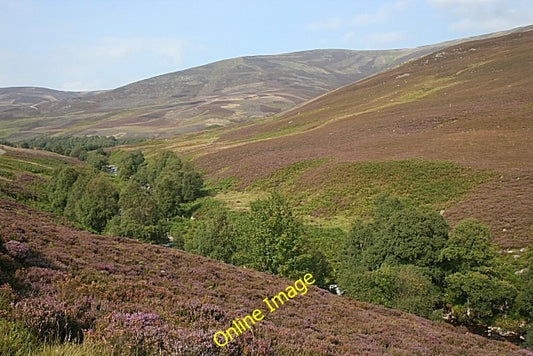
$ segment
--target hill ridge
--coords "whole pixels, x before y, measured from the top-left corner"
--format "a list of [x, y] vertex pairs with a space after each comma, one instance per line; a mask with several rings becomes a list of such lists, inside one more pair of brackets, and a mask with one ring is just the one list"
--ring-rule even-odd
[[[59, 93], [50, 91], [43, 98], [42, 89], [37, 89], [33, 95], [27, 95], [28, 88], [19, 93], [12, 88], [0, 89], [0, 130], [5, 132], [0, 139], [19, 140], [43, 134], [58, 135], [101, 135], [123, 137], [165, 137], [277, 115], [321, 94], [356, 81], [421, 56], [466, 40], [455, 40], [437, 44], [408, 49], [378, 50], [309, 50], [276, 55], [247, 56], [223, 60], [200, 66], [156, 76], [110, 90], [84, 93]], [[529, 29], [524, 27], [480, 37], [490, 37]], [[19, 103], [13, 105], [13, 98], [19, 94]]]

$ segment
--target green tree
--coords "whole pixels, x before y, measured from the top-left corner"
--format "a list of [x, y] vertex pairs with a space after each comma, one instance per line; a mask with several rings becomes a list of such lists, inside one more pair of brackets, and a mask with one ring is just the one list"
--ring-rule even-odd
[[48, 198], [52, 209], [58, 212], [63, 213], [67, 203], [69, 194], [72, 187], [78, 178], [79, 174], [78, 170], [71, 166], [65, 166], [54, 170], [48, 186]]
[[120, 159], [118, 163], [119, 169], [117, 174], [120, 179], [127, 180], [132, 176], [137, 173], [139, 168], [145, 161], [144, 156], [141, 151], [135, 151], [131, 152], [127, 152], [123, 154], [125, 155]]
[[464, 273], [480, 267], [492, 265], [496, 255], [496, 253], [490, 244], [490, 231], [488, 227], [484, 225], [476, 219], [467, 219], [457, 223], [450, 235], [445, 247], [440, 254], [440, 258], [444, 263], [446, 269], [452, 272], [459, 272]]
[[342, 266], [340, 272], [341, 281], [344, 275], [348, 276], [345, 280], [351, 279], [350, 274], [375, 270], [384, 264], [392, 266], [403, 265], [414, 265], [425, 269], [435, 282], [440, 283], [444, 277], [440, 265], [440, 251], [445, 245], [448, 235], [448, 225], [442, 217], [435, 212], [422, 212], [392, 197], [380, 197], [376, 202], [376, 207], [373, 219], [366, 222], [356, 221], [352, 226], [342, 250], [341, 255]]
[[152, 190], [141, 186], [138, 182], [132, 181], [121, 191], [119, 202], [119, 207], [121, 211], [130, 211], [130, 213], [135, 220], [144, 225], [155, 225], [160, 219], [160, 212], [156, 201], [152, 194]]
[[371, 220], [354, 222], [340, 252], [339, 285], [351, 296], [359, 300], [380, 304], [428, 317], [437, 303], [439, 296], [438, 286], [443, 284], [444, 274], [440, 262], [440, 252], [445, 245], [448, 235], [448, 225], [440, 215], [434, 212], [423, 212], [393, 197], [383, 196], [376, 200], [374, 213]]
[[273, 274], [278, 274], [284, 269], [283, 266], [292, 258], [298, 255], [302, 251], [302, 247], [300, 236], [302, 233], [302, 225], [294, 216], [289, 206], [288, 201], [284, 199], [277, 193], [273, 193], [269, 199], [256, 201], [251, 203], [251, 210], [250, 223], [252, 230], [251, 238], [253, 255], [252, 267]]
[[95, 169], [91, 171], [81, 171], [76, 180], [70, 189], [68, 194], [67, 203], [64, 210], [64, 215], [71, 220], [76, 222], [80, 222], [79, 217], [78, 218], [80, 200], [86, 189], [87, 184], [90, 180], [98, 175], [98, 173]]
[[112, 235], [129, 237], [143, 241], [153, 243], [165, 241], [163, 227], [160, 218], [159, 208], [152, 194], [152, 190], [142, 186], [137, 182], [133, 180], [121, 191], [119, 202], [120, 215], [112, 218], [106, 226], [107, 233]]
[[101, 170], [107, 163], [107, 158], [105, 155], [102, 150], [95, 150], [87, 153], [86, 160], [87, 163], [98, 170]]
[[181, 191], [181, 195], [184, 202], [189, 202], [195, 200], [201, 196], [201, 191], [203, 187], [203, 181], [201, 176], [199, 173], [192, 170], [188, 170], [183, 173]]
[[106, 226], [106, 232], [110, 235], [127, 237], [150, 243], [161, 243], [167, 240], [164, 235], [163, 225], [159, 222], [155, 222], [154, 224], [141, 223], [138, 216], [133, 209], [128, 209], [121, 212], [121, 216], [115, 216], [110, 220]]
[[423, 317], [429, 317], [433, 311], [439, 299], [439, 292], [436, 286], [432, 282], [431, 278], [425, 274], [423, 270], [416, 266], [410, 265], [390, 266], [385, 264], [375, 270], [355, 273], [350, 276], [350, 283], [346, 283], [347, 287], [346, 291], [350, 296], [359, 301], [363, 301], [378, 304], [416, 314]]
[[156, 179], [154, 185], [154, 196], [160, 209], [161, 213], [164, 218], [169, 218], [176, 215], [179, 211], [179, 205], [184, 201], [183, 199], [181, 190], [183, 173], [180, 171], [174, 171], [169, 169], [167, 170], [163, 170], [160, 175]]
[[312, 273], [316, 278], [318, 284], [323, 284], [325, 277], [331, 271], [322, 253], [312, 251], [310, 242], [306, 243], [302, 223], [294, 215], [287, 200], [276, 193], [272, 193], [268, 199], [251, 202], [251, 210], [246, 228], [241, 232], [240, 255], [244, 263], [258, 270], [291, 278], [299, 278], [306, 273]]
[[463, 274], [458, 272], [446, 277], [445, 301], [451, 309], [453, 315], [461, 321], [478, 322], [488, 323], [499, 314], [508, 310], [514, 301], [517, 294], [516, 289], [509, 283], [494, 276], [492, 276], [476, 271], [471, 271]]
[[[530, 245], [529, 250], [525, 257], [527, 261], [527, 266], [525, 272], [520, 275], [519, 284], [518, 282], [519, 290], [519, 294], [517, 298], [517, 307], [520, 312], [530, 323], [533, 322], [533, 245]], [[530, 341], [533, 341], [533, 325], [530, 332], [532, 337]], [[533, 346], [533, 342], [531, 345]]]
[[365, 222], [361, 220], [356, 220], [352, 225], [350, 230], [343, 244], [343, 248], [341, 250], [341, 255], [339, 258], [343, 267], [342, 269], [348, 274], [356, 273], [373, 270], [382, 263], [382, 257], [373, 253], [374, 247], [375, 237], [377, 233], [375, 224]]
[[439, 258], [439, 252], [445, 245], [448, 235], [448, 225], [441, 215], [435, 212], [423, 213], [412, 207], [408, 207], [392, 213], [383, 224], [377, 235], [371, 253], [382, 256], [382, 261], [391, 265], [402, 264], [412, 264], [421, 267], [426, 267], [432, 269], [432, 276], [436, 279], [440, 277]]
[[87, 227], [99, 232], [103, 231], [108, 221], [118, 213], [118, 206], [119, 192], [101, 173], [95, 177], [89, 180], [77, 204], [75, 209], [77, 220]]
[[70, 155], [72, 157], [74, 157], [84, 161], [87, 159], [87, 150], [82, 147], [82, 146], [78, 144], [71, 150]]
[[198, 227], [195, 231], [191, 239], [187, 240], [185, 244], [185, 250], [194, 253], [219, 260], [228, 263], [233, 263], [233, 255], [236, 250], [236, 230], [229, 217], [226, 211], [219, 209], [214, 210], [210, 210], [202, 219]]
[[166, 172], [181, 172], [183, 167], [182, 161], [174, 152], [168, 151], [164, 151], [159, 153], [147, 164], [142, 165], [138, 170], [138, 172], [135, 176], [137, 180], [147, 184], [154, 185], [158, 177], [163, 174], [163, 171], [166, 170]]

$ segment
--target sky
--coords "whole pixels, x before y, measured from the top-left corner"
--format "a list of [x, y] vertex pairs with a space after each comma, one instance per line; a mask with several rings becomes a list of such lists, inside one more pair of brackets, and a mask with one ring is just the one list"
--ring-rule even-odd
[[35, 86], [61, 90], [80, 91], [112, 89], [132, 82], [221, 60], [240, 56], [274, 54], [321, 48], [336, 48], [360, 50], [375, 49], [409, 48], [524, 26], [533, 24], [533, 0], [376, 0], [372, 1], [262, 0], [218, 0], [174, 0], [0, 0], [0, 87]]

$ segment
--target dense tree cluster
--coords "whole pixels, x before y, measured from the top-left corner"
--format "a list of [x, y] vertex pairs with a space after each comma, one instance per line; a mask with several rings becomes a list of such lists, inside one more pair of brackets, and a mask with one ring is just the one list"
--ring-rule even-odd
[[286, 199], [274, 193], [267, 199], [252, 202], [250, 212], [240, 216], [231, 217], [229, 212], [219, 207], [211, 210], [203, 216], [201, 221], [192, 235], [184, 244], [187, 251], [218, 259], [222, 261], [250, 267], [258, 270], [291, 278], [298, 278], [305, 273], [312, 273], [319, 285], [325, 285], [327, 279], [331, 277], [331, 269], [322, 252], [312, 249], [304, 234], [303, 223], [294, 216], [293, 212]]
[[[499, 262], [498, 255], [490, 244], [490, 233], [488, 228], [475, 219], [462, 220], [448, 235], [448, 225], [440, 215], [432, 212], [423, 212], [395, 198], [382, 196], [377, 202], [374, 216], [369, 220], [355, 222], [345, 242], [341, 256], [340, 285], [355, 299], [376, 303], [429, 317], [440, 311], [448, 313], [454, 320], [464, 323], [486, 324], [517, 313], [514, 317], [532, 321], [531, 274], [524, 275], [526, 283], [513, 283], [505, 269]], [[526, 285], [519, 289], [514, 285]]]
[[107, 232], [111, 234], [130, 237], [149, 242], [158, 242], [164, 240], [166, 220], [181, 213], [180, 205], [200, 197], [203, 185], [203, 181], [200, 174], [184, 163], [173, 152], [163, 152], [147, 162], [141, 152], [126, 152], [119, 161], [118, 180], [98, 170], [68, 166], [57, 169], [53, 174], [49, 186], [49, 199], [51, 207], [84, 227], [99, 232]]
[[58, 136], [56, 137], [42, 136], [40, 137], [18, 142], [18, 145], [23, 148], [34, 148], [48, 151], [85, 160], [87, 153], [93, 151], [126, 143], [128, 141], [119, 140], [112, 136]]

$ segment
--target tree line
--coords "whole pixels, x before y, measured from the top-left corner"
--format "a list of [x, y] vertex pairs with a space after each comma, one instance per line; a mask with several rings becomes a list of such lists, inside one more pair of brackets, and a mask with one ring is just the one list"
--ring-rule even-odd
[[119, 168], [116, 180], [105, 173], [92, 167], [76, 167], [68, 165], [54, 170], [48, 188], [49, 202], [53, 211], [62, 214], [83, 227], [98, 233], [106, 233], [134, 238], [148, 242], [165, 242], [165, 227], [167, 220], [179, 214], [181, 204], [195, 200], [202, 195], [203, 181], [200, 174], [189, 165], [182, 162], [174, 152], [164, 151], [148, 162], [141, 151], [124, 153], [118, 163]]
[[361, 301], [366, 301], [409, 312], [428, 318], [440, 319], [444, 316], [448, 321], [465, 325], [496, 325], [528, 335], [528, 347], [532, 347], [533, 297], [533, 255], [530, 251], [526, 258], [528, 266], [518, 274], [511, 265], [506, 263], [490, 243], [490, 229], [474, 218], [458, 222], [449, 233], [449, 226], [441, 215], [433, 211], [422, 211], [394, 197], [381, 197], [376, 203], [375, 212], [370, 220], [356, 220], [345, 240], [340, 257], [339, 283], [349, 296]]

